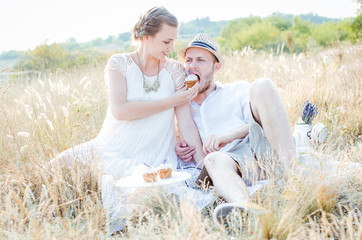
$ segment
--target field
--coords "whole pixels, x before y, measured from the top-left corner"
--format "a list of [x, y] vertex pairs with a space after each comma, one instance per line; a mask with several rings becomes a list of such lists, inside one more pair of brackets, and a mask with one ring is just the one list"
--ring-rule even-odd
[[[0, 179], [0, 239], [93, 239], [116, 238], [143, 239], [362, 239], [361, 205], [362, 201], [362, 175], [352, 174], [347, 178], [337, 179], [328, 187], [321, 182], [302, 182], [296, 199], [287, 202], [280, 198], [280, 185], [271, 186], [253, 197], [253, 201], [262, 201], [270, 213], [256, 216], [236, 212], [230, 217], [228, 226], [221, 226], [212, 220], [212, 212], [217, 203], [213, 203], [201, 211], [196, 211], [190, 202], [175, 200], [174, 196], [158, 192], [149, 194], [147, 198], [135, 196], [139, 203], [138, 211], [125, 216], [128, 221], [124, 232], [117, 233], [110, 238], [107, 234], [108, 224], [100, 197], [99, 178], [92, 175], [82, 176], [82, 165], [70, 171], [51, 175], [41, 167], [59, 152], [95, 137], [100, 129], [107, 109], [107, 94], [103, 77], [103, 66], [90, 69], [80, 69], [66, 72], [62, 71], [9, 80], [6, 84], [0, 85]], [[361, 115], [362, 103], [362, 43], [349, 46], [332, 46], [327, 49], [289, 55], [272, 52], [259, 52], [246, 48], [240, 52], [231, 52], [226, 55], [226, 68], [217, 76], [221, 82], [230, 82], [241, 80], [251, 81], [260, 77], [269, 77], [277, 84], [289, 115], [292, 126], [296, 123], [303, 103], [307, 100], [317, 105], [319, 113], [313, 123], [321, 122], [327, 126], [330, 132], [325, 142], [314, 149], [316, 153], [329, 156], [322, 161], [334, 160], [362, 163]]]

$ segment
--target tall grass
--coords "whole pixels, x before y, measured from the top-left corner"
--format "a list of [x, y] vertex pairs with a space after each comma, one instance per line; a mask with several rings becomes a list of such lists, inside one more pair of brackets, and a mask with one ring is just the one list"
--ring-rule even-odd
[[[33, 78], [29, 81], [12, 81], [0, 87], [0, 179], [0, 238], [22, 239], [26, 238], [35, 239], [59, 238], [66, 239], [105, 239], [108, 226], [100, 198], [99, 178], [89, 175], [81, 177], [85, 166], [76, 166], [70, 171], [50, 174], [41, 167], [58, 153], [68, 148], [96, 137], [104, 118], [107, 106], [107, 98], [102, 67], [43, 75]], [[235, 212], [228, 218], [229, 225], [222, 226], [214, 222], [211, 217], [215, 202], [201, 211], [196, 211], [191, 204], [163, 192], [143, 193], [135, 196], [138, 208], [127, 216], [128, 221], [124, 232], [115, 234], [114, 238], [148, 239], [361, 239], [362, 233], [361, 211], [362, 193], [361, 175], [356, 174], [347, 179], [336, 179], [331, 187], [314, 180], [302, 182], [297, 199], [285, 202], [280, 196], [282, 186], [274, 184], [252, 197], [253, 201], [260, 201], [269, 211], [268, 215], [256, 216]], [[314, 122], [323, 122], [331, 131], [326, 141], [314, 150], [342, 161], [352, 161], [361, 163], [361, 108], [362, 44], [351, 46], [335, 46], [329, 49], [299, 54], [288, 55], [254, 51], [248, 48], [226, 55], [226, 67], [218, 76], [221, 81], [228, 82], [239, 80], [251, 81], [260, 77], [269, 77], [277, 84], [290, 117], [291, 125], [297, 121], [302, 104], [307, 100], [318, 105], [319, 113]]]

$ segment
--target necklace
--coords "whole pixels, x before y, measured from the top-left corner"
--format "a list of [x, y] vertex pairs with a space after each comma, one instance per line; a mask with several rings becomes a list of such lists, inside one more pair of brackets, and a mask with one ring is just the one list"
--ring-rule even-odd
[[147, 93], [152, 92], [152, 91], [157, 92], [160, 86], [159, 78], [159, 74], [160, 60], [158, 62], [157, 78], [155, 82], [154, 82], [152, 86], [147, 82], [143, 73], [142, 69], [142, 65], [139, 58], [137, 50], [136, 52], [137, 58], [139, 62], [140, 66], [141, 74], [142, 72], [143, 82], [143, 87], [145, 92]]

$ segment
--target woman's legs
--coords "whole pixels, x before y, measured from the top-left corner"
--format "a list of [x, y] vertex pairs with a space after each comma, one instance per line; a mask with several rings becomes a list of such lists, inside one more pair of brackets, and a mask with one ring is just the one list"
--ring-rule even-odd
[[84, 179], [92, 172], [91, 169], [93, 169], [92, 163], [95, 163], [96, 155], [94, 145], [91, 141], [89, 142], [83, 143], [72, 148], [68, 149], [64, 151], [59, 154], [45, 165], [44, 168], [47, 172], [52, 174], [59, 173], [63, 171], [70, 173], [70, 172], [80, 170], [82, 179]]
[[59, 154], [45, 165], [45, 169], [50, 172], [55, 170], [57, 169], [58, 170], [62, 169], [70, 171], [72, 169], [74, 169], [75, 159], [74, 160], [74, 155], [70, 153], [69, 149]]

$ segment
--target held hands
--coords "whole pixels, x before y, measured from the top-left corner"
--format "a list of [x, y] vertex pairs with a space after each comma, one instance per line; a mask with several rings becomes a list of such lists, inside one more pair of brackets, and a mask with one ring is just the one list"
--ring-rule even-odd
[[193, 156], [196, 152], [195, 147], [193, 146], [188, 146], [188, 145], [183, 139], [181, 142], [177, 142], [177, 143], [175, 147], [175, 151], [177, 155], [181, 160], [185, 162], [189, 162], [193, 160]]
[[185, 85], [179, 90], [173, 94], [171, 95], [170, 99], [172, 102], [174, 107], [188, 103], [196, 97], [198, 93], [198, 83], [196, 83], [192, 88], [188, 89], [187, 90], [187, 85]]

